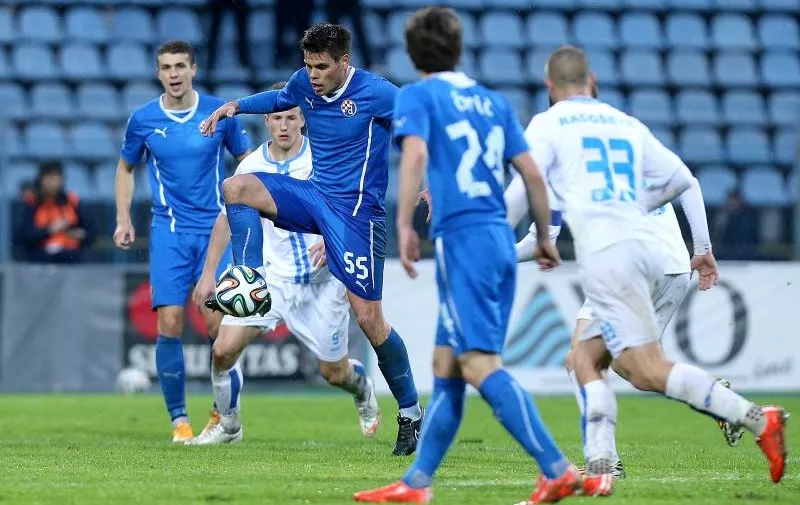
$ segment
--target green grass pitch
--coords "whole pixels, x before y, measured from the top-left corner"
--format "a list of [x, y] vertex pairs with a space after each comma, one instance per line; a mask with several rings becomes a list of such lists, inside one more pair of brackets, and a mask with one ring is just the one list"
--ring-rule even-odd
[[[376, 440], [360, 436], [355, 409], [345, 394], [282, 396], [269, 396], [245, 391], [242, 401], [246, 440], [238, 445], [210, 447], [177, 446], [168, 442], [169, 428], [160, 395], [152, 394], [134, 397], [106, 395], [45, 396], [0, 395], [0, 464], [0, 504], [268, 504], [348, 504], [354, 491], [390, 483], [402, 475], [412, 459], [390, 456], [396, 430], [392, 398], [381, 399], [384, 418]], [[737, 448], [728, 448], [713, 421], [682, 405], [653, 397], [620, 397], [618, 443], [629, 476], [615, 488], [615, 496], [605, 499], [608, 503], [653, 505], [682, 504], [724, 505], [755, 504], [800, 505], [800, 424], [800, 397], [788, 396], [754, 397], [760, 403], [780, 403], [796, 415], [788, 423], [789, 460], [785, 480], [777, 486], [770, 482], [765, 461], [748, 433]], [[478, 397], [471, 397], [458, 438], [438, 475], [434, 489], [434, 505], [510, 505], [528, 498], [537, 472], [532, 461], [514, 444]], [[561, 447], [573, 461], [580, 457], [580, 437], [577, 409], [571, 397], [542, 398], [536, 402]], [[196, 395], [189, 397], [190, 412], [197, 432], [205, 423], [210, 396]], [[598, 498], [570, 498], [561, 503], [594, 503]]]

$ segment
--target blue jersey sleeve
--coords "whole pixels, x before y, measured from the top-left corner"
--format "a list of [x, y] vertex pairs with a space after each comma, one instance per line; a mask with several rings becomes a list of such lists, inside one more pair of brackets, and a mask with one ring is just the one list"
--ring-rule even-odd
[[238, 119], [235, 117], [226, 125], [227, 127], [223, 139], [223, 143], [225, 147], [234, 157], [238, 157], [249, 149], [251, 145], [249, 137], [246, 131]]
[[141, 134], [138, 127], [138, 122], [135, 114], [129, 118], [123, 140], [123, 143], [120, 155], [128, 164], [135, 165], [139, 163], [146, 149], [145, 140]]
[[272, 90], [266, 91], [245, 97], [237, 100], [239, 104], [239, 112], [246, 114], [266, 114], [285, 111], [298, 106], [300, 100], [298, 91], [300, 74], [307, 72], [304, 70], [298, 70], [292, 76], [284, 87], [279, 90]]
[[392, 120], [395, 105], [398, 94], [398, 88], [394, 84], [383, 78], [378, 78], [373, 84], [373, 90], [376, 97], [374, 109], [374, 117], [388, 121]]
[[513, 110], [505, 99], [503, 99], [505, 120], [506, 124], [505, 131], [505, 151], [504, 155], [506, 162], [520, 154], [530, 151], [530, 149], [519, 121], [516, 116]]
[[398, 92], [395, 100], [394, 111], [393, 131], [394, 143], [397, 149], [401, 149], [403, 138], [407, 136], [418, 136], [428, 143], [430, 134], [430, 112], [426, 104], [425, 95], [421, 86], [405, 86]]

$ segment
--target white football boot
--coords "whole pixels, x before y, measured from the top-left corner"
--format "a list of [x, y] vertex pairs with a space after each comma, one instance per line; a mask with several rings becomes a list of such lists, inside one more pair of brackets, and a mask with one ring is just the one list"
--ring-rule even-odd
[[205, 430], [199, 435], [185, 442], [188, 445], [215, 445], [241, 442], [243, 438], [243, 428], [238, 419], [238, 415], [228, 417], [222, 416], [218, 423]]
[[362, 434], [367, 437], [374, 437], [380, 423], [381, 416], [377, 400], [374, 389], [374, 385], [372, 379], [367, 376], [368, 393], [362, 401], [355, 397], [354, 402], [358, 411], [360, 419], [360, 425]]

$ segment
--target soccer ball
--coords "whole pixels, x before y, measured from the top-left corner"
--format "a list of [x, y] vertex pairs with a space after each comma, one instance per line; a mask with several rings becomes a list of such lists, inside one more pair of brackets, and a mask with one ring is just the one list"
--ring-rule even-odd
[[130, 367], [121, 370], [117, 377], [116, 388], [118, 392], [127, 395], [137, 394], [148, 390], [151, 386], [151, 382], [147, 374], [143, 371], [137, 368]]
[[215, 296], [218, 304], [225, 313], [237, 317], [246, 317], [255, 315], [262, 306], [269, 296], [266, 280], [255, 269], [242, 265], [236, 265], [225, 271], [220, 278], [217, 284]]

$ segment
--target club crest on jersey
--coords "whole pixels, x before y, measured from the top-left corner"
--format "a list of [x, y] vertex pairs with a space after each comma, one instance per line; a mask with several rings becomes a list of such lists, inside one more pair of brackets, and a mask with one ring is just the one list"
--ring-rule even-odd
[[356, 104], [353, 100], [347, 99], [342, 102], [341, 106], [341, 110], [343, 114], [347, 117], [353, 117], [357, 112], [357, 108]]

